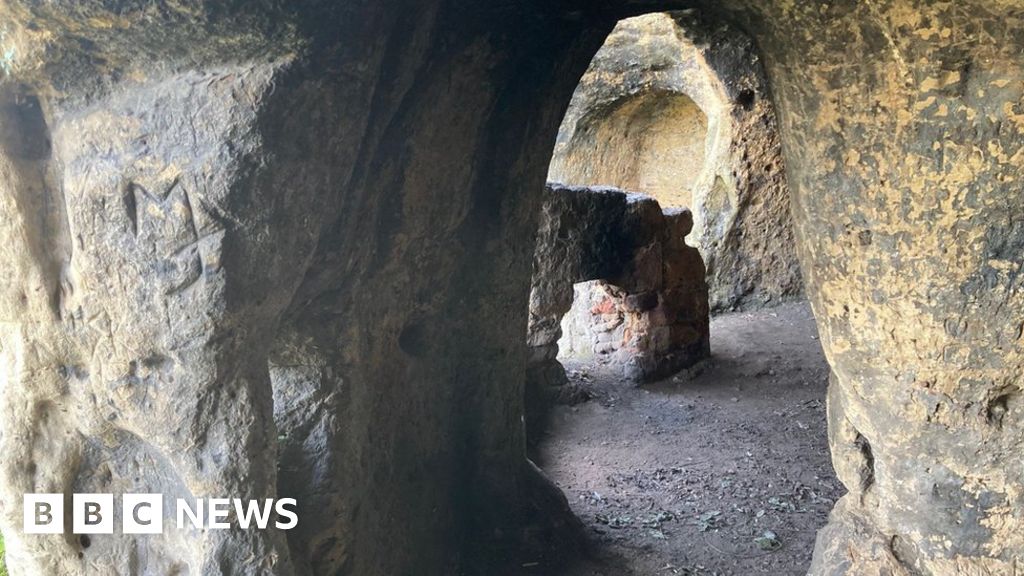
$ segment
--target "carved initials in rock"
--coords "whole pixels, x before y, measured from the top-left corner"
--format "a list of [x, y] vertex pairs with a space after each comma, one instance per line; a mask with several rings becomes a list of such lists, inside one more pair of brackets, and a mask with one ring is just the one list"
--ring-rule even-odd
[[169, 295], [183, 292], [199, 284], [205, 274], [215, 273], [219, 268], [220, 247], [224, 232], [219, 228], [201, 234], [189, 193], [180, 184], [180, 178], [175, 178], [162, 194], [156, 195], [140, 184], [133, 182], [127, 186], [124, 196], [124, 203], [137, 247], [151, 264], [150, 269], [154, 282], [163, 287], [163, 293]]

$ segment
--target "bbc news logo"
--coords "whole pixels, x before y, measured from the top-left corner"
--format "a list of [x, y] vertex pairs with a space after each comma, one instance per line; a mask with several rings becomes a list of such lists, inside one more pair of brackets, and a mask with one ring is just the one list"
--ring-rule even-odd
[[[296, 500], [289, 498], [280, 499], [248, 500], [221, 498], [198, 499], [191, 503], [184, 499], [175, 499], [175, 517], [177, 529], [228, 529], [233, 528], [267, 530], [270, 526], [282, 530], [290, 530], [297, 526]], [[161, 534], [164, 530], [164, 496], [160, 494], [123, 494], [120, 499], [120, 531], [124, 534]], [[113, 534], [115, 530], [115, 517], [118, 511], [113, 494], [72, 494], [72, 534]], [[65, 532], [64, 494], [25, 494], [23, 501], [23, 529], [26, 534], [61, 534]]]

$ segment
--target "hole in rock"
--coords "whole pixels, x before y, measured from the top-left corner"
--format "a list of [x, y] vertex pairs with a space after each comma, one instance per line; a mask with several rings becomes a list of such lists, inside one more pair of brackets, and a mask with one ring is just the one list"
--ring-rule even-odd
[[756, 100], [756, 95], [754, 91], [749, 89], [743, 89], [738, 95], [736, 101], [739, 106], [748, 111], [752, 110]]
[[399, 347], [407, 354], [413, 357], [420, 357], [426, 354], [428, 347], [428, 337], [426, 328], [422, 323], [414, 322], [404, 327], [399, 336]]
[[860, 483], [860, 491], [866, 491], [871, 487], [875, 480], [874, 461], [874, 457], [870, 443], [862, 434], [858, 433], [854, 442], [861, 458], [861, 465], [859, 469]]
[[13, 157], [22, 160], [32, 160], [46, 158], [50, 155], [51, 144], [48, 138], [45, 118], [38, 98], [24, 90], [14, 90], [0, 94], [0, 114], [5, 120], [0, 126], [0, 147]]

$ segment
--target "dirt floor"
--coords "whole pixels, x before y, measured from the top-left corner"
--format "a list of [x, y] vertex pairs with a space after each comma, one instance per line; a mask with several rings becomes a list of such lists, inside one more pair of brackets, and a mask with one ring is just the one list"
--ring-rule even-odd
[[817, 530], [825, 524], [830, 508], [843, 491], [831, 467], [826, 439], [825, 400], [828, 372], [808, 305], [799, 302], [757, 312], [722, 315], [711, 321], [713, 359], [697, 369], [656, 384], [635, 389], [615, 374], [589, 364], [566, 363], [571, 382], [590, 391], [594, 398], [582, 404], [556, 408], [548, 434], [535, 455], [538, 464], [561, 487], [592, 538], [600, 562], [572, 570], [572, 576], [679, 575], [749, 576], [759, 574], [782, 576], [806, 574]]

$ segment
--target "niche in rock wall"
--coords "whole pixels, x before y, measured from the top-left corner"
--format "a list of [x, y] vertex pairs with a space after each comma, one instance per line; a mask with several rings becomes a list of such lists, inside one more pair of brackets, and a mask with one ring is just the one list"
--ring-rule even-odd
[[669, 311], [674, 303], [664, 302], [658, 292], [644, 292], [633, 294], [604, 280], [576, 283], [572, 306], [561, 322], [562, 336], [558, 343], [558, 360], [573, 360], [612, 366], [623, 366], [627, 375], [643, 380], [648, 375], [663, 373], [659, 366], [670, 359], [674, 351], [686, 348], [687, 344], [701, 340], [697, 330], [686, 334]]
[[576, 184], [613, 186], [623, 189], [640, 191], [655, 198], [665, 207], [690, 207], [694, 205], [692, 190], [703, 176], [708, 124], [706, 115], [688, 95], [670, 91], [654, 91], [625, 97], [609, 106], [592, 109], [579, 119], [570, 140], [553, 160], [551, 171], [552, 179]]

